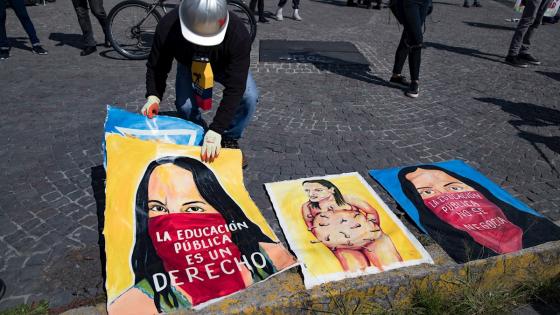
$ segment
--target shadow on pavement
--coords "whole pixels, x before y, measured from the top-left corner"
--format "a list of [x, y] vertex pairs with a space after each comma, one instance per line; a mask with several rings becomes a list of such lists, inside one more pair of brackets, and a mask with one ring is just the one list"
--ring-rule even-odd
[[462, 23], [464, 23], [470, 26], [475, 27], [487, 29], [499, 30], [510, 31], [514, 31], [515, 29], [515, 27], [513, 27], [498, 25], [484, 23], [476, 22], [471, 22], [465, 21]]
[[558, 128], [560, 125], [560, 111], [533, 104], [513, 102], [495, 98], [474, 98], [482, 102], [500, 106], [502, 110], [516, 117], [508, 122], [518, 130], [518, 136], [523, 139], [531, 143], [535, 149], [541, 156], [558, 175], [559, 172], [548, 158], [536, 144], [542, 144], [555, 153], [560, 154], [560, 136], [545, 136], [522, 130], [522, 126], [539, 127], [551, 127]]
[[58, 43], [54, 45], [57, 46], [70, 46], [78, 49], [82, 49], [83, 48], [82, 39], [82, 35], [78, 34], [55, 33], [53, 33], [49, 34], [49, 40], [57, 41]]
[[552, 72], [538, 71], [534, 71], [538, 73], [546, 76], [557, 81], [560, 81], [560, 73], [558, 72]]
[[145, 60], [135, 60], [129, 59], [121, 55], [116, 51], [113, 49], [109, 49], [102, 51], [98, 54], [101, 56], [108, 59], [126, 61], [140, 61], [145, 62]]
[[[501, 55], [486, 53], [476, 49], [467, 48], [447, 45], [439, 43], [425, 42], [425, 46], [428, 47], [440, 50], [447, 51], [464, 55], [478, 58], [494, 62], [502, 63], [506, 64], [504, 60], [505, 56]], [[489, 57], [496, 57], [499, 59], [493, 58]]]
[[105, 242], [103, 233], [104, 225], [104, 220], [105, 202], [106, 198], [105, 193], [106, 173], [103, 165], [97, 165], [99, 166], [92, 167], [90, 172], [91, 176], [91, 185], [96, 203], [96, 207], [98, 220], [98, 239], [99, 251], [101, 266], [101, 271], [103, 279], [103, 289], [105, 292], [106, 270], [106, 265]]
[[12, 48], [16, 48], [24, 50], [31, 51], [31, 46], [28, 45], [28, 38], [26, 37], [13, 37], [8, 39], [9, 41], [9, 43]]

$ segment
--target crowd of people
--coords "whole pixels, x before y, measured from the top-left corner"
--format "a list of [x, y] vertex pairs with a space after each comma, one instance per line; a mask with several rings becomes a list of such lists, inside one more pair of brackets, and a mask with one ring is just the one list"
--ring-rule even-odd
[[[251, 41], [242, 21], [227, 10], [227, 0], [183, 0], [180, 5], [165, 16], [158, 25], [147, 65], [146, 102], [141, 112], [149, 117], [156, 115], [165, 89], [165, 82], [174, 60], [178, 62], [176, 78], [176, 105], [178, 113], [184, 118], [204, 126], [206, 130], [202, 152], [204, 161], [212, 161], [219, 153], [221, 147], [239, 148], [238, 141], [251, 118], [258, 101], [258, 92], [255, 81], [249, 70]], [[433, 10], [432, 0], [390, 0], [388, 6], [403, 29], [395, 54], [393, 70], [389, 82], [403, 88], [407, 96], [414, 98], [419, 97], [421, 59], [426, 18]], [[538, 27], [542, 24], [545, 11], [552, 0], [523, 0], [524, 9], [511, 41], [505, 62], [516, 67], [526, 67], [530, 64], [539, 65], [540, 61], [530, 53], [531, 42]], [[195, 60], [204, 60], [212, 65], [213, 77], [225, 87], [221, 104], [212, 123], [208, 125], [202, 120], [199, 105], [200, 97], [191, 76]], [[104, 32], [104, 46], [110, 46], [108, 34], [107, 19], [102, 0], [72, 0], [82, 32], [83, 49], [80, 54], [86, 56], [96, 51], [96, 44], [89, 15], [90, 11], [96, 17]], [[25, 7], [24, 0], [9, 0], [17, 16], [29, 37], [34, 53], [43, 55], [48, 53], [41, 45]], [[10, 49], [5, 29], [7, 0], [0, 0], [0, 59], [8, 58]], [[268, 22], [264, 14], [264, 0], [251, 0], [249, 6], [253, 14], [258, 14], [260, 23]], [[352, 6], [362, 5], [368, 8], [381, 9], [382, 0], [376, 0], [376, 5], [372, 6], [373, 0], [348, 0], [347, 5]], [[299, 10], [300, 0], [292, 0], [293, 20], [302, 21]], [[278, 21], [283, 21], [283, 8], [288, 0], [279, 0], [275, 16]], [[408, 58], [410, 81], [401, 73]], [[481, 7], [479, 0], [473, 0], [472, 7]], [[464, 7], [470, 7], [469, 0], [465, 0]]]

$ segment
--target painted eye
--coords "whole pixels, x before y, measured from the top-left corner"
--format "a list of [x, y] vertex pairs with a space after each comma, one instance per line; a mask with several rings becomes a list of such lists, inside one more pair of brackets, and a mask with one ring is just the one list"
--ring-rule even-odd
[[204, 212], [205, 210], [203, 208], [194, 206], [190, 206], [192, 207], [188, 207], [186, 210], [187, 213], [195, 213]]
[[163, 212], [168, 212], [168, 210], [162, 205], [152, 205], [149, 209], [150, 211]]
[[462, 191], [463, 189], [463, 187], [457, 186], [451, 186], [450, 189], [454, 191]]
[[433, 194], [433, 190], [424, 190], [420, 192], [421, 195], [428, 196], [432, 194]]

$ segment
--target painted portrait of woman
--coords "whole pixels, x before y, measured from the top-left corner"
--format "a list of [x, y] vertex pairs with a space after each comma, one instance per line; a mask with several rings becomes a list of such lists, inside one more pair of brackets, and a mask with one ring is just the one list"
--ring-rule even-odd
[[134, 275], [134, 285], [107, 307], [110, 314], [155, 314], [198, 305], [213, 299], [229, 295], [267, 278], [277, 272], [295, 264], [294, 257], [278, 242], [274, 241], [262, 232], [261, 228], [251, 221], [240, 207], [222, 187], [214, 173], [204, 163], [189, 157], [164, 157], [150, 163], [140, 181], [136, 195], [135, 218], [136, 226], [134, 244], [130, 262]]
[[560, 227], [543, 217], [522, 210], [498, 198], [489, 190], [475, 181], [443, 168], [433, 165], [421, 165], [400, 169], [398, 176], [403, 192], [418, 210], [421, 227], [456, 261], [461, 263], [473, 260], [517, 251], [521, 249], [560, 239]]
[[403, 261], [389, 236], [383, 232], [378, 213], [370, 204], [358, 197], [349, 195], [343, 195], [339, 189], [330, 181], [323, 179], [303, 180], [302, 187], [309, 200], [302, 205], [301, 212], [308, 229], [318, 239], [312, 243], [321, 243], [328, 247], [337, 258], [345, 271], [357, 271], [373, 266], [381, 270], [386, 266]]

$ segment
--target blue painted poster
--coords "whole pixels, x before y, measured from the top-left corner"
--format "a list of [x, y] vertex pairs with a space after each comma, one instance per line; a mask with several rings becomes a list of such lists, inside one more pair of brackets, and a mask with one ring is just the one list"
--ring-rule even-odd
[[456, 261], [460, 263], [512, 252], [551, 241], [560, 240], [560, 228], [556, 225], [511, 195], [477, 171], [460, 160], [370, 171], [370, 175], [384, 187], [418, 226], [422, 230], [429, 235]]

